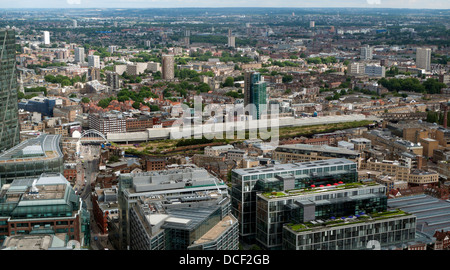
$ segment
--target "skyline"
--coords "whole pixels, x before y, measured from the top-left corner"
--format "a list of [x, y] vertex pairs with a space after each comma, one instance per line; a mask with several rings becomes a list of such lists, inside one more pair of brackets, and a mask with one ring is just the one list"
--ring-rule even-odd
[[205, 1], [207, 0], [108, 0], [45, 0], [40, 1], [22, 0], [12, 1], [0, 0], [1, 8], [98, 8], [209, 8], [242, 7], [258, 7], [273, 8], [277, 7], [284, 8], [384, 8], [407, 9], [450, 9], [450, 2], [445, 0], [396, 0], [392, 1], [382, 0], [351, 0], [336, 2], [338, 1], [324, 0], [320, 1], [306, 0], [300, 2], [292, 0], [281, 1], [255, 0], [248, 0], [244, 1], [232, 0], [226, 2], [215, 0]]

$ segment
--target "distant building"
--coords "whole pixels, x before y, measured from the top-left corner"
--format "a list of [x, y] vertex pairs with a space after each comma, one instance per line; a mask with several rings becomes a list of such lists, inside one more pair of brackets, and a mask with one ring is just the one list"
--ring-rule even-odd
[[89, 55], [88, 58], [88, 67], [100, 68], [100, 56], [96, 55]]
[[364, 73], [370, 77], [385, 77], [385, 68], [384, 66], [376, 65], [366, 65], [364, 69]]
[[173, 80], [174, 78], [174, 55], [168, 55], [166, 54], [162, 56], [162, 79], [167, 80]]
[[119, 74], [115, 72], [107, 71], [106, 74], [106, 81], [107, 85], [111, 87], [111, 89], [116, 90], [116, 89], [120, 89], [121, 86]]
[[125, 117], [121, 114], [109, 113], [90, 113], [89, 116], [89, 128], [97, 130], [103, 134], [112, 133], [126, 133], [126, 121]]
[[231, 31], [231, 29], [229, 29], [228, 32], [228, 39], [227, 46], [229, 47], [233, 47], [233, 49], [236, 45], [235, 44], [235, 36], [232, 36]]
[[429, 48], [417, 48], [416, 51], [416, 67], [428, 71], [432, 70], [431, 69], [431, 49]]
[[45, 45], [49, 45], [50, 43], [50, 35], [49, 31], [43, 31], [43, 39], [42, 41]]
[[100, 68], [94, 67], [93, 66], [88, 68], [88, 80], [91, 81], [95, 80], [99, 81], [101, 79], [100, 74], [101, 74], [100, 72]]
[[263, 81], [260, 73], [256, 72], [246, 72], [244, 75], [244, 106], [251, 104], [255, 105], [256, 112], [249, 112], [255, 119], [261, 119], [261, 117], [264, 112], [267, 113], [267, 94], [266, 89], [267, 87], [266, 82]]
[[74, 49], [74, 59], [75, 63], [84, 63], [85, 59], [85, 52], [84, 47], [78, 47]]
[[361, 47], [360, 50], [361, 50], [360, 57], [363, 60], [371, 60], [373, 57], [373, 47], [372, 47], [368, 45]]

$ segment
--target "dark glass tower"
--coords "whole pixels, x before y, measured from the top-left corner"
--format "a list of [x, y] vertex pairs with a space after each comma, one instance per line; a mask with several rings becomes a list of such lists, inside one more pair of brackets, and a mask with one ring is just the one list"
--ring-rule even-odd
[[251, 113], [255, 118], [253, 119], [261, 119], [261, 115], [266, 111], [267, 103], [266, 82], [263, 81], [260, 73], [256, 72], [247, 72], [244, 76], [244, 105], [246, 106], [249, 104], [254, 104], [256, 111]]
[[0, 29], [0, 151], [8, 149], [19, 143], [19, 133], [18, 108], [17, 85], [15, 57], [16, 48], [15, 47], [15, 31], [7, 29]]

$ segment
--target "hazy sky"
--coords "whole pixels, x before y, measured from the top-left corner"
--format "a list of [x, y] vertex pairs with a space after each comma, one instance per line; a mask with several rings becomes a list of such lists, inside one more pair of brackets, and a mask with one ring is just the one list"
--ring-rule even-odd
[[450, 0], [12, 0], [0, 0], [0, 8], [91, 8], [95, 7], [102, 8], [108, 7], [115, 8], [153, 8], [180, 7], [364, 7], [387, 8], [408, 8], [431, 9], [450, 9]]

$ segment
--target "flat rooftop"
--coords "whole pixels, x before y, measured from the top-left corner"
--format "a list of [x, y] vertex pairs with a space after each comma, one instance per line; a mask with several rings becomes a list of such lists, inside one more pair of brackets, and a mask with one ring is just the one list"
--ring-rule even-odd
[[324, 152], [338, 154], [359, 155], [359, 152], [347, 149], [348, 148], [334, 147], [326, 145], [320, 145], [298, 144], [293, 144], [291, 145], [286, 145], [278, 146], [275, 151], [282, 151], [287, 149], [298, 150], [302, 150], [316, 152]]
[[213, 241], [223, 234], [231, 225], [237, 222], [237, 220], [236, 219], [229, 215], [225, 217], [218, 223], [202, 236], [196, 241], [195, 240], [194, 244], [202, 244], [208, 242]]
[[332, 159], [321, 160], [306, 162], [290, 163], [270, 165], [249, 168], [243, 169], [236, 169], [232, 171], [240, 175], [246, 175], [255, 174], [279, 172], [297, 170], [304, 169], [308, 169], [322, 167], [334, 166], [343, 165], [353, 165], [357, 166], [355, 162], [344, 158], [338, 158]]

